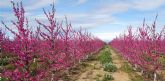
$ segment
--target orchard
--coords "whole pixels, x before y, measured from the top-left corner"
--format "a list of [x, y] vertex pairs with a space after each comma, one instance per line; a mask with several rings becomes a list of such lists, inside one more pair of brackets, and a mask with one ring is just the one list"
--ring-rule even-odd
[[[94, 2], [91, 4], [89, 0], [79, 0], [74, 4], [66, 4], [65, 1], [59, 0], [55, 4], [54, 0], [50, 0], [31, 1], [28, 2], [24, 1], [17, 2], [13, 0], [10, 3], [12, 12], [7, 9], [5, 5], [10, 2], [3, 4], [0, 3], [0, 21], [1, 19], [0, 28], [0, 81], [165, 81], [165, 27], [159, 27], [158, 22], [158, 15], [156, 15], [155, 21], [150, 24], [146, 23], [146, 20], [144, 19], [142, 26], [134, 27], [135, 23], [137, 24], [137, 22], [129, 22], [134, 25], [128, 27], [126, 32], [117, 36], [116, 32], [122, 33], [119, 29], [116, 30], [115, 26], [119, 26], [130, 20], [130, 19], [141, 12], [145, 12], [145, 10], [155, 7], [155, 3], [148, 5], [144, 6], [154, 6], [152, 7], [146, 7], [146, 9], [140, 9], [143, 4], [132, 1], [130, 6], [127, 0], [124, 5], [122, 3], [107, 5], [108, 1], [100, 3]], [[69, 17], [64, 15], [62, 19], [60, 17], [63, 12], [68, 12], [70, 13]], [[82, 27], [75, 27], [75, 24], [80, 24], [80, 23], [85, 25], [88, 28]], [[126, 16], [121, 15], [125, 13], [128, 14], [123, 22], [119, 22]], [[60, 15], [56, 13], [56, 7], [59, 8]], [[44, 11], [40, 10], [42, 14], [38, 10], [42, 6]], [[49, 6], [45, 6], [52, 1], [54, 1]], [[87, 7], [83, 7], [83, 5], [90, 7], [89, 11]], [[140, 12], [138, 13], [134, 13], [130, 15], [129, 13], [136, 12]], [[161, 21], [163, 21], [163, 16], [161, 16]], [[90, 10], [90, 9], [98, 8], [95, 10]], [[110, 39], [107, 43], [106, 39]], [[32, 4], [30, 8], [29, 3]], [[2, 13], [7, 12], [6, 15]], [[65, 5], [61, 4], [65, 2]], [[133, 3], [135, 5], [131, 7]], [[75, 2], [68, 0], [73, 3]], [[117, 27], [123, 29], [125, 28]], [[149, 10], [146, 12], [149, 13]], [[117, 20], [121, 18], [121, 20]]]
[[68, 22], [67, 18], [65, 18], [64, 22], [60, 22], [55, 19], [55, 12], [54, 3], [53, 5], [50, 12], [43, 11], [48, 21], [48, 23], [44, 23], [40, 21], [41, 20], [36, 18], [36, 22], [40, 26], [38, 26], [36, 31], [32, 31], [28, 23], [28, 19], [25, 15], [25, 11], [22, 3], [17, 3], [17, 4], [12, 1], [13, 9], [13, 13], [15, 16], [17, 20], [15, 21], [11, 20], [12, 25], [16, 31], [14, 30], [10, 27], [6, 25], [4, 21], [2, 21], [3, 26], [10, 32], [14, 35], [13, 40], [12, 40], [7, 37], [5, 37], [5, 32], [1, 31], [0, 32], [0, 38], [1, 47], [0, 45], [1, 54], [0, 52], [1, 59], [7, 59], [2, 61], [1, 62], [1, 76], [6, 79], [4, 80], [11, 81], [39, 81], [43, 80], [52, 81], [57, 81], [60, 76], [58, 73], [62, 70], [67, 70], [73, 66], [75, 64], [80, 62], [85, 59], [88, 55], [93, 54], [98, 51], [102, 48], [104, 44], [103, 42], [86, 31], [82, 30], [83, 29], [75, 30], [73, 29], [71, 23]]

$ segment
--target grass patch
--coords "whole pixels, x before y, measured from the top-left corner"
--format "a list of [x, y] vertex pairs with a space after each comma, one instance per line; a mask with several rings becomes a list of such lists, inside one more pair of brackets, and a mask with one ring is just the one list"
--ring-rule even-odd
[[113, 76], [108, 74], [105, 74], [102, 80], [103, 81], [110, 81], [114, 80]]
[[165, 54], [163, 54], [159, 57], [158, 62], [160, 63], [162, 67], [162, 69], [164, 69], [165, 71]]
[[112, 63], [112, 57], [110, 56], [110, 52], [108, 51], [103, 51], [101, 55], [100, 54], [99, 59], [101, 63], [101, 64], [110, 63]]
[[108, 74], [104, 74], [104, 77], [100, 80], [99, 76], [98, 75], [95, 79], [97, 80], [95, 81], [113, 81], [114, 79], [112, 75]]
[[9, 61], [8, 63], [9, 58], [7, 57], [2, 57], [4, 58], [0, 58], [0, 66], [5, 66], [9, 64]]
[[137, 74], [130, 74], [130, 79], [133, 81], [144, 81], [144, 79], [142, 78], [143, 77]]
[[0, 77], [0, 81], [7, 81], [7, 79], [2, 77]]
[[124, 62], [120, 69], [123, 71], [127, 73], [132, 73], [133, 72], [133, 68], [126, 62]]
[[99, 55], [99, 60], [103, 67], [104, 71], [113, 72], [117, 71], [117, 67], [113, 64], [111, 55], [112, 55], [109, 49], [109, 47], [105, 46], [105, 47], [100, 56]]
[[121, 70], [129, 74], [130, 79], [133, 81], [144, 81], [142, 76], [141, 76], [134, 72], [133, 68], [126, 62], [124, 62], [120, 69]]
[[112, 72], [116, 72], [117, 70], [117, 68], [114, 64], [110, 63], [106, 63], [104, 64], [103, 65], [104, 71]]

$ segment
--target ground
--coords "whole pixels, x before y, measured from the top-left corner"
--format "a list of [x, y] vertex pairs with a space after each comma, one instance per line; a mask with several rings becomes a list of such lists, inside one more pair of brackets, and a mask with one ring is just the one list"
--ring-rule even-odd
[[116, 72], [112, 74], [114, 78], [114, 81], [131, 81], [129, 77], [128, 73], [125, 72], [120, 69], [123, 65], [124, 63], [123, 64], [124, 60], [122, 59], [121, 59], [117, 53], [118, 52], [115, 52], [111, 47], [110, 51], [111, 49], [111, 52], [114, 64], [116, 65], [118, 69], [117, 72]]
[[[122, 70], [121, 69], [122, 66], [125, 66], [123, 65], [124, 63], [122, 62], [126, 62], [118, 55], [120, 54], [116, 54], [118, 53], [110, 47], [109, 46], [101, 50], [98, 54], [94, 54], [93, 56], [88, 59], [84, 61], [80, 64], [74, 68], [72, 69], [72, 73], [67, 76], [69, 76], [68, 78], [70, 79], [60, 80], [61, 81], [102, 81], [102, 78], [103, 80], [105, 74], [109, 74], [113, 76], [114, 80], [111, 81], [131, 81], [130, 77], [128, 73]], [[111, 54], [112, 60], [114, 65], [117, 67], [117, 71], [115, 72], [108, 72], [103, 70], [103, 66], [98, 59], [98, 58], [104, 51], [108, 50], [112, 53]], [[73, 73], [74, 70], [74, 75]]]

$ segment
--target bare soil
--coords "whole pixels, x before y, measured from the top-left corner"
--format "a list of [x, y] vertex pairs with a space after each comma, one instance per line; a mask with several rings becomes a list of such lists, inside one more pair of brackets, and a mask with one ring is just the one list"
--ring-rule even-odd
[[110, 49], [112, 56], [113, 62], [117, 67], [118, 68], [117, 72], [113, 73], [112, 76], [113, 76], [115, 80], [113, 81], [131, 81], [128, 74], [127, 73], [120, 70], [121, 66], [124, 64], [124, 60], [118, 56], [120, 55], [116, 54], [118, 53], [116, 52], [112, 49]]
[[117, 66], [118, 70], [116, 72], [112, 73], [104, 71], [102, 66], [98, 60], [96, 59], [103, 50], [100, 51], [99, 54], [93, 56], [95, 57], [92, 57], [96, 60], [92, 60], [83, 62], [83, 63], [88, 66], [84, 67], [80, 66], [82, 65], [75, 67], [79, 70], [76, 70], [76, 73], [74, 69], [73, 68], [74, 72], [77, 74], [70, 74], [69, 77], [71, 79], [65, 80], [59, 80], [62, 81], [97, 81], [97, 79], [102, 80], [102, 79], [104, 76], [104, 74], [110, 74], [114, 77], [114, 81], [132, 81], [129, 79], [129, 75], [121, 70], [119, 69], [122, 65], [123, 61], [124, 60], [119, 57], [119, 56], [113, 49], [109, 48], [106, 50], [110, 50], [112, 54], [113, 64]]

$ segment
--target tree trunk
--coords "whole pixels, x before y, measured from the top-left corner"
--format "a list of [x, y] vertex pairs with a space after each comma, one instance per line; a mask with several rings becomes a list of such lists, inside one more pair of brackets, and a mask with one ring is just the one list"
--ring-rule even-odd
[[154, 81], [157, 81], [157, 75], [155, 71], [154, 74]]

